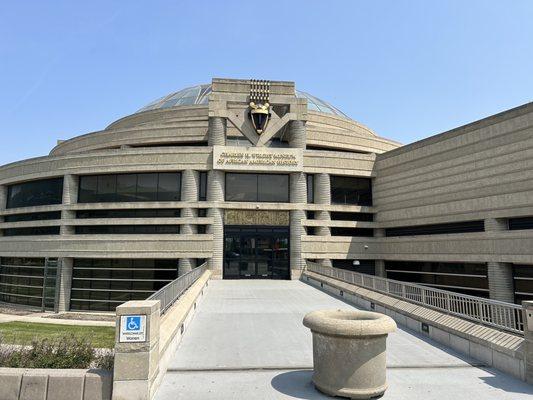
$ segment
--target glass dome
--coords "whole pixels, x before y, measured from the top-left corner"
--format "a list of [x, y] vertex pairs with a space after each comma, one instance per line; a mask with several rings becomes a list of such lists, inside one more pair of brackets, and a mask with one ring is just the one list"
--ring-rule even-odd
[[[211, 92], [211, 84], [204, 84], [183, 89], [160, 98], [154, 101], [137, 111], [140, 112], [152, 110], [169, 108], [177, 106], [200, 105], [207, 105], [209, 95]], [[330, 104], [316, 97], [304, 92], [296, 90], [296, 96], [299, 98], [303, 98], [307, 99], [308, 105], [308, 109], [318, 111], [329, 114], [341, 116], [346, 118], [350, 118], [338, 109]]]

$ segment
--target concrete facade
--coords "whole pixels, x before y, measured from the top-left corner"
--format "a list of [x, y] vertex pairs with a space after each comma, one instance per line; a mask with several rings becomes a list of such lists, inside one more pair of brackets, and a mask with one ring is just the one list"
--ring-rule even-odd
[[[528, 104], [407, 146], [379, 137], [368, 128], [338, 112], [317, 111], [296, 90], [293, 82], [269, 82], [271, 119], [265, 131], [258, 136], [248, 118], [250, 92], [253, 83], [247, 80], [213, 79], [204, 103], [148, 109], [120, 119], [103, 130], [62, 141], [46, 156], [13, 163], [0, 167], [0, 232], [20, 228], [60, 227], [59, 235], [17, 236], [3, 234], [0, 240], [0, 257], [62, 258], [67, 266], [77, 259], [174, 259], [180, 274], [194, 268], [200, 260], [207, 259], [214, 278], [224, 277], [224, 210], [280, 211], [289, 213], [290, 249], [290, 277], [299, 278], [306, 259], [333, 266], [340, 261], [361, 260], [374, 262], [375, 274], [386, 276], [388, 261], [425, 261], [482, 263], [487, 269], [488, 297], [505, 301], [514, 301], [513, 267], [517, 264], [533, 264], [533, 230], [508, 230], [508, 218], [533, 216], [532, 190], [533, 149], [533, 104]], [[304, 164], [296, 172], [292, 166], [284, 173], [290, 177], [290, 200], [284, 203], [232, 201], [225, 200], [226, 171], [213, 168], [213, 146], [234, 146], [237, 141], [239, 146], [274, 152], [277, 146], [301, 149]], [[181, 176], [181, 200], [177, 201], [78, 203], [79, 179], [83, 175], [162, 172], [179, 172]], [[6, 208], [9, 185], [52, 177], [64, 177], [62, 204]], [[333, 204], [331, 182], [333, 176], [372, 178], [373, 205]], [[387, 228], [451, 223], [484, 220], [485, 228], [482, 232], [396, 237], [386, 236]], [[119, 224], [138, 225], [180, 225], [180, 234], [104, 234], [94, 235], [76, 234], [77, 225], [110, 226]], [[180, 209], [180, 216], [175, 218], [107, 218], [81, 219], [76, 216], [80, 211], [129, 210]], [[60, 219], [5, 222], [8, 216], [60, 211]], [[66, 268], [62, 276], [60, 299], [61, 307], [67, 309], [72, 276]], [[307, 177], [314, 175], [314, 202], [307, 202]], [[343, 234], [348, 229], [374, 229], [374, 236]], [[206, 199], [199, 198], [201, 172], [207, 174]], [[371, 219], [353, 219], [358, 214], [373, 214]], [[265, 172], [249, 167], [248, 172]]]

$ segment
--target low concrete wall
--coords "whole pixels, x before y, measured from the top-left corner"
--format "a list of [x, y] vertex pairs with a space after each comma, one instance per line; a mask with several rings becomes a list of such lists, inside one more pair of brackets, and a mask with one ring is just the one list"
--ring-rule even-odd
[[508, 333], [434, 310], [331, 278], [307, 271], [302, 274], [301, 280], [334, 295], [339, 296], [358, 307], [364, 309], [378, 312], [388, 315], [401, 325], [425, 335], [438, 342], [460, 353], [480, 361], [483, 365], [490, 366], [525, 381], [525, 341], [523, 337]]
[[46, 400], [110, 400], [112, 388], [112, 371], [90, 369], [86, 370], [78, 369], [33, 369], [11, 368], [0, 368], [0, 400], [31, 400], [35, 399]]
[[[115, 349], [115, 359], [113, 375], [113, 400], [149, 400], [153, 398], [166, 372], [169, 363], [179, 343], [186, 328], [191, 320], [197, 305], [203, 295], [212, 271], [207, 270], [161, 317], [160, 312], [160, 302], [151, 300], [126, 302], [117, 308], [117, 329]], [[122, 315], [145, 315], [147, 323], [147, 337], [145, 342], [119, 343], [120, 319]]]

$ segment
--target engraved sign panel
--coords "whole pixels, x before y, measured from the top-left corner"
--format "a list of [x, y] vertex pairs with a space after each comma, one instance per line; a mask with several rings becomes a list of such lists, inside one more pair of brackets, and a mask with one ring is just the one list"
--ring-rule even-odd
[[303, 171], [303, 153], [301, 149], [271, 148], [255, 147], [217, 146], [213, 146], [213, 169], [232, 171], [251, 171], [282, 172], [294, 172]]

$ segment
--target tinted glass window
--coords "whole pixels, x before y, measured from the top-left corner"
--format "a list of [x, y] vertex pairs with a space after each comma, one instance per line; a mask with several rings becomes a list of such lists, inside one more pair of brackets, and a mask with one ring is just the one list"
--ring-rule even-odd
[[258, 201], [263, 202], [289, 202], [289, 175], [259, 174], [258, 177]]
[[333, 204], [349, 204], [365, 206], [372, 206], [372, 198], [371, 179], [367, 178], [359, 178], [339, 176], [331, 176], [331, 200]]
[[117, 176], [117, 194], [116, 201], [123, 202], [136, 201], [137, 179], [137, 174], [122, 174]]
[[173, 173], [160, 173], [158, 183], [158, 201], [176, 201], [180, 200], [180, 186], [181, 188], [180, 179], [180, 175]]
[[181, 188], [181, 173], [144, 173], [142, 174], [129, 174], [86, 176], [80, 177], [79, 203], [106, 202], [155, 201], [179, 201]]
[[314, 203], [314, 175], [310, 174], [308, 174], [307, 177], [307, 202], [310, 203]]
[[202, 201], [206, 201], [207, 199], [207, 172], [200, 172], [199, 192], [199, 200]]
[[273, 202], [289, 202], [289, 176], [281, 174], [252, 174], [226, 173], [226, 201], [239, 201], [246, 202], [250, 201]]
[[257, 174], [238, 174], [228, 173], [226, 176], [226, 201], [258, 201], [257, 194]]
[[157, 201], [157, 191], [158, 179], [157, 174], [138, 174], [137, 189], [137, 196], [140, 201]]
[[58, 204], [62, 204], [63, 184], [63, 178], [55, 178], [50, 179], [34, 181], [18, 184], [8, 186], [7, 203], [5, 208], [11, 208]]

